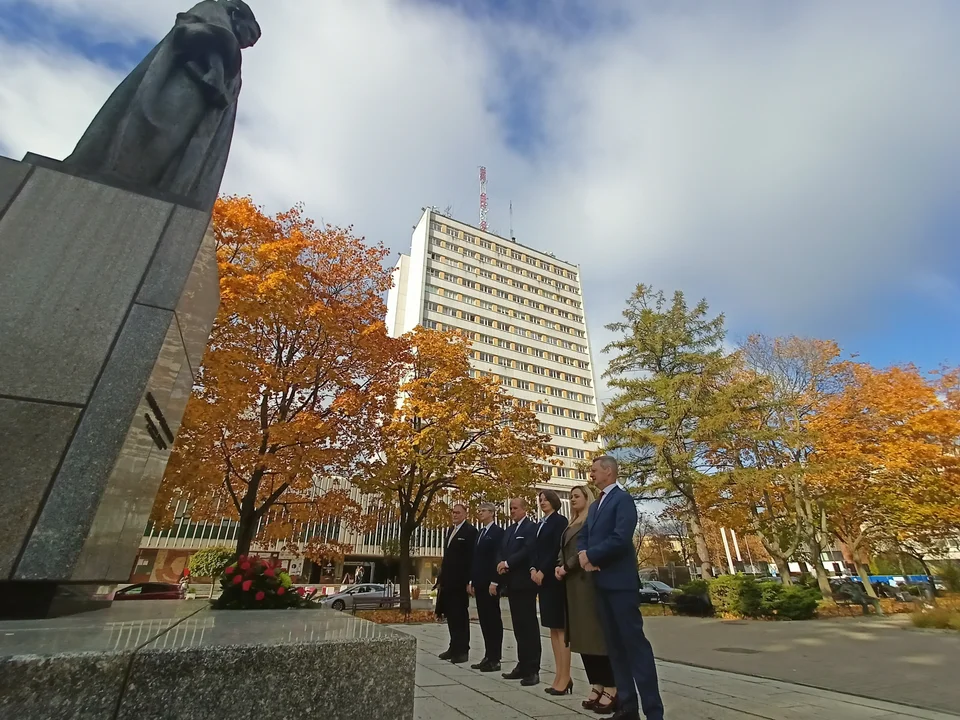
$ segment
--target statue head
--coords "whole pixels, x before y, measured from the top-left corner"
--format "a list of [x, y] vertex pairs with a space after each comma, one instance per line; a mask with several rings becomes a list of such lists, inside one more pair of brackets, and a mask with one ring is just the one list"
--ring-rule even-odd
[[234, 32], [242, 49], [253, 46], [260, 39], [261, 29], [251, 9], [244, 0], [221, 0], [230, 18]]

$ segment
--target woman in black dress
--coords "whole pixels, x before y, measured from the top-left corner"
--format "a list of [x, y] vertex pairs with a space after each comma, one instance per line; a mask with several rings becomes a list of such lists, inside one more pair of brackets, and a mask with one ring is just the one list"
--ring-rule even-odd
[[531, 561], [531, 578], [539, 586], [538, 590], [541, 625], [550, 629], [551, 642], [555, 660], [556, 673], [552, 687], [546, 689], [546, 693], [556, 695], [572, 693], [573, 685], [570, 673], [571, 661], [570, 651], [565, 642], [565, 593], [563, 585], [557, 580], [555, 571], [561, 546], [563, 533], [568, 524], [567, 518], [560, 514], [561, 503], [558, 494], [552, 490], [542, 490], [538, 497], [543, 517], [538, 526]]

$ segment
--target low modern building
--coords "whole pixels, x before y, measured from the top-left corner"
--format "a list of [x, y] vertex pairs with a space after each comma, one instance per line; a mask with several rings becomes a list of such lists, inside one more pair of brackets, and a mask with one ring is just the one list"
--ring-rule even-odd
[[[460, 331], [473, 340], [472, 372], [497, 378], [505, 390], [536, 412], [542, 431], [552, 437], [549, 487], [556, 489], [565, 502], [570, 489], [587, 480], [581, 466], [600, 446], [586, 438], [596, 428], [598, 409], [593, 368], [578, 265], [446, 216], [431, 208], [424, 208], [414, 230], [409, 254], [401, 255], [394, 271], [394, 286], [387, 299], [387, 330], [396, 337], [418, 326]], [[397, 538], [398, 525], [388, 510], [377, 510], [377, 501], [354, 491], [354, 499], [381, 516], [373, 532], [354, 534], [337, 521], [295, 528], [293, 545], [302, 544], [317, 532], [353, 546], [344, 563], [303, 561], [283, 541], [257, 551], [273, 554], [307, 582], [337, 581], [364, 565], [366, 581], [395, 577], [396, 565], [385, 552]], [[178, 579], [191, 553], [202, 547], [235, 542], [237, 522], [225, 519], [217, 523], [192, 523], [184, 508], [173, 529], [161, 533], [148, 525], [133, 574], [134, 581]], [[420, 582], [431, 582], [439, 569], [445, 527], [421, 528], [414, 541], [415, 572]]]

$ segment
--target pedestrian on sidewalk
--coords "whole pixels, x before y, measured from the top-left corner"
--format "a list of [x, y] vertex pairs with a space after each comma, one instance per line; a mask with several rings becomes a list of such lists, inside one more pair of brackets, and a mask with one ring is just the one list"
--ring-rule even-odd
[[633, 540], [638, 521], [637, 509], [633, 497], [617, 483], [618, 463], [612, 456], [602, 456], [593, 461], [590, 476], [595, 486], [601, 490], [601, 498], [591, 506], [578, 538], [579, 562], [582, 569], [593, 573], [599, 613], [618, 691], [618, 708], [613, 720], [638, 720], [641, 706], [647, 720], [664, 720], [664, 709], [659, 691], [655, 661], [652, 648], [643, 631], [643, 620], [638, 604], [639, 582], [637, 560]]
[[470, 582], [473, 554], [477, 538], [477, 529], [466, 520], [466, 506], [458, 503], [453, 506], [451, 514], [452, 526], [448, 532], [438, 580], [439, 589], [436, 610], [437, 615], [446, 617], [450, 639], [449, 649], [439, 655], [440, 659], [449, 660], [455, 664], [468, 662], [470, 632], [468, 587]]
[[603, 629], [599, 621], [593, 573], [587, 572], [580, 567], [578, 559], [578, 539], [594, 499], [592, 492], [585, 486], [577, 486], [570, 491], [571, 522], [565, 531], [556, 574], [557, 579], [563, 581], [566, 598], [566, 618], [565, 639], [572, 652], [580, 653], [588, 679], [592, 686], [590, 695], [581, 703], [584, 708], [593, 710], [599, 714], [608, 714], [617, 711], [616, 685], [604, 638]]
[[518, 680], [525, 686], [537, 685], [540, 681], [539, 673], [541, 657], [541, 646], [537, 615], [537, 587], [531, 578], [529, 571], [536, 528], [536, 524], [527, 518], [526, 502], [521, 498], [515, 498], [510, 500], [510, 515], [514, 523], [505, 534], [498, 565], [498, 573], [503, 579], [499, 587], [506, 588], [514, 635], [516, 640], [518, 660], [516, 667], [510, 672], [502, 674], [505, 679]]
[[553, 695], [563, 695], [572, 693], [573, 685], [570, 673], [570, 651], [564, 640], [565, 614], [565, 598], [564, 589], [555, 574], [563, 534], [568, 524], [567, 518], [559, 512], [562, 506], [558, 494], [547, 488], [539, 493], [538, 498], [543, 517], [537, 527], [530, 569], [531, 578], [538, 587], [539, 604], [541, 625], [549, 629], [555, 664], [555, 677], [551, 687], [545, 688], [545, 693]]
[[482, 672], [492, 672], [501, 670], [501, 659], [503, 632], [503, 627], [500, 604], [499, 577], [497, 571], [498, 557], [505, 532], [496, 523], [496, 507], [493, 503], [483, 502], [479, 508], [480, 529], [473, 559], [469, 592], [475, 599], [478, 617], [484, 641], [484, 655], [482, 661], [470, 666]]

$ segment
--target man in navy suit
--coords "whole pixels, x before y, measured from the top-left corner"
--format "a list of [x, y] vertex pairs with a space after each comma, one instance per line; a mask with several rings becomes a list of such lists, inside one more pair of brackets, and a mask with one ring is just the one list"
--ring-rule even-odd
[[497, 568], [504, 531], [495, 523], [496, 505], [484, 502], [479, 506], [480, 529], [473, 559], [471, 581], [468, 590], [469, 594], [475, 597], [479, 622], [484, 640], [484, 656], [480, 663], [470, 666], [482, 672], [492, 672], [501, 670], [501, 658], [503, 630], [499, 596], [499, 577]]
[[446, 536], [446, 542], [438, 580], [439, 590], [437, 602], [437, 612], [446, 616], [450, 638], [449, 649], [439, 655], [440, 659], [449, 660], [455, 664], [467, 662], [469, 657], [469, 645], [470, 631], [468, 586], [470, 581], [473, 556], [477, 537], [477, 529], [466, 520], [466, 507], [459, 503], [454, 505], [451, 513], [452, 525]]
[[664, 720], [664, 710], [658, 687], [657, 673], [652, 648], [644, 633], [642, 616], [639, 609], [639, 581], [636, 554], [633, 543], [638, 517], [634, 499], [617, 482], [618, 467], [615, 458], [604, 456], [593, 461], [589, 476], [602, 495], [589, 509], [587, 520], [579, 535], [578, 544], [580, 564], [585, 570], [595, 572], [594, 581], [598, 609], [617, 686], [618, 708], [613, 720], [638, 720], [641, 706], [647, 720]]
[[519, 679], [522, 685], [529, 686], [538, 684], [541, 655], [541, 645], [537, 612], [537, 586], [532, 579], [530, 570], [533, 545], [536, 538], [537, 524], [527, 518], [525, 500], [518, 498], [510, 500], [510, 515], [514, 523], [505, 534], [497, 571], [504, 579], [500, 586], [506, 585], [513, 630], [517, 644], [518, 664], [511, 672], [502, 674], [505, 679]]

